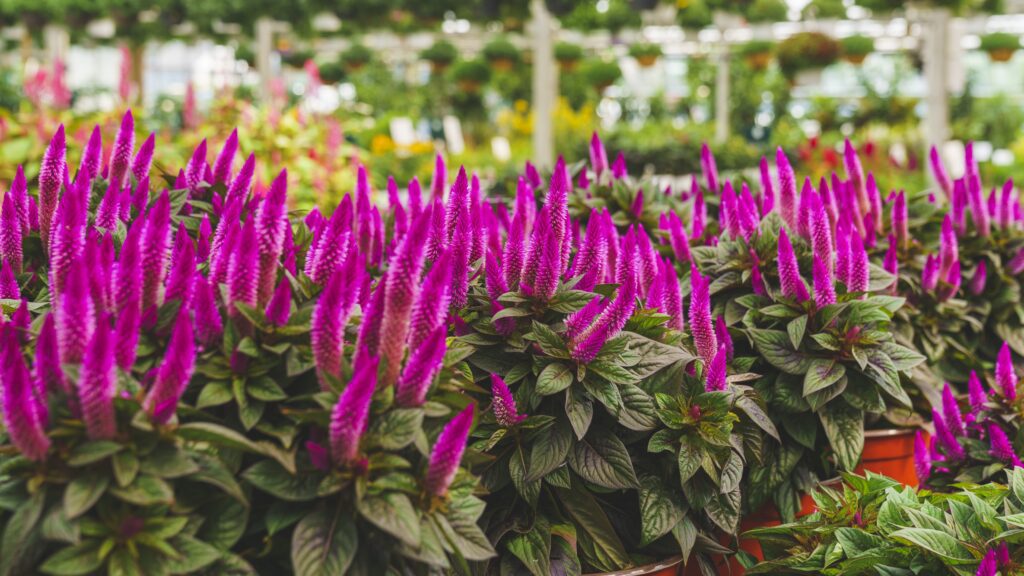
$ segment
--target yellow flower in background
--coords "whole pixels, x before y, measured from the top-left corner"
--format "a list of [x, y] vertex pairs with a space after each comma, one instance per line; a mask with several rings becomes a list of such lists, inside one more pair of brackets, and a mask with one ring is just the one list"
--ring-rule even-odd
[[395, 149], [395, 144], [391, 138], [382, 134], [378, 134], [372, 138], [370, 148], [372, 154], [383, 154], [391, 152]]

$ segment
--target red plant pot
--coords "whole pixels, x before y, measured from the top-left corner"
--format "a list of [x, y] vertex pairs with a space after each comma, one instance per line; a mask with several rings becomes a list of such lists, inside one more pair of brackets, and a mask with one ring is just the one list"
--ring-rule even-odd
[[865, 432], [865, 442], [860, 465], [854, 470], [858, 475], [868, 471], [888, 476], [905, 485], [915, 487], [919, 484], [914, 465], [914, 440], [917, 428], [894, 428], [879, 430], [869, 430]]

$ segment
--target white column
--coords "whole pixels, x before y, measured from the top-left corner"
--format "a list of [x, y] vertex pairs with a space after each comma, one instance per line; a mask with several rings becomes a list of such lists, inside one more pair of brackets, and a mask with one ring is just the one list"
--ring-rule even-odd
[[532, 138], [534, 162], [540, 167], [552, 167], [554, 162], [553, 112], [558, 95], [558, 81], [553, 50], [553, 20], [546, 7], [544, 0], [532, 0], [532, 11], [533, 69], [532, 84], [533, 106], [533, 129]]
[[273, 42], [274, 24], [273, 20], [267, 17], [262, 17], [257, 20], [255, 33], [256, 39], [256, 68], [259, 75], [260, 83], [260, 93], [265, 99], [269, 99], [270, 93], [270, 87], [272, 79], [271, 60], [271, 55], [273, 47]]
[[66, 65], [67, 59], [67, 54], [70, 43], [69, 35], [67, 29], [62, 26], [51, 24], [45, 26], [43, 33], [47, 62], [51, 64], [60, 58]]
[[714, 110], [715, 122], [715, 141], [722, 144], [728, 139], [730, 132], [729, 120], [730, 82], [730, 48], [725, 36], [727, 30], [734, 21], [733, 17], [721, 12], [714, 14], [714, 21], [721, 35], [717, 49], [717, 61]]
[[951, 51], [947, 48], [950, 41], [950, 11], [944, 7], [923, 11], [923, 18], [925, 26], [923, 58], [927, 95], [927, 111], [925, 117], [924, 133], [926, 146], [934, 145], [940, 148], [950, 138], [949, 103], [949, 65], [948, 58]]

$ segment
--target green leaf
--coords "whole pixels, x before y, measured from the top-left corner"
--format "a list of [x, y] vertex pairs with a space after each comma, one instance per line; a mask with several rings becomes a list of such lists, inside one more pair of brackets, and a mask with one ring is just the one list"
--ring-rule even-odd
[[507, 547], [508, 551], [520, 561], [533, 576], [548, 576], [552, 575], [550, 558], [551, 550], [551, 533], [546, 521], [541, 516], [531, 529], [525, 532], [512, 535], [508, 540]]
[[528, 335], [532, 340], [536, 341], [544, 353], [555, 358], [568, 359], [570, 355], [563, 339], [546, 325], [536, 321], [533, 321], [530, 335]]
[[221, 550], [228, 550], [237, 543], [246, 530], [249, 514], [248, 507], [232, 499], [217, 498], [202, 507], [205, 520], [195, 535], [197, 539], [208, 543]]
[[198, 453], [194, 455], [200, 470], [188, 478], [192, 481], [201, 482], [216, 487], [243, 505], [248, 507], [248, 502], [246, 497], [235, 477], [217, 457], [202, 453]]
[[504, 308], [492, 316], [492, 321], [497, 321], [504, 318], [519, 317], [530, 316], [530, 311], [526, 309], [511, 307]]
[[187, 535], [181, 534], [174, 538], [171, 542], [172, 547], [178, 552], [178, 557], [167, 561], [166, 566], [170, 574], [193, 574], [212, 564], [221, 557], [221, 552], [216, 548], [206, 543]]
[[110, 493], [117, 498], [129, 503], [144, 506], [162, 504], [170, 504], [173, 500], [173, 492], [170, 486], [162, 479], [151, 475], [139, 474], [131, 484], [125, 487], [113, 486], [109, 488]]
[[398, 492], [387, 492], [381, 495], [369, 495], [365, 496], [357, 502], [358, 509], [363, 518], [403, 542], [415, 548], [420, 545], [420, 519], [408, 496]]
[[104, 440], [86, 442], [77, 446], [71, 451], [67, 462], [69, 466], [78, 467], [90, 464], [107, 458], [123, 449], [122, 445], [112, 441]]
[[301, 502], [313, 500], [317, 497], [317, 489], [320, 479], [314, 476], [299, 476], [291, 474], [277, 462], [272, 460], [262, 460], [251, 467], [242, 474], [243, 478], [257, 488], [267, 493], [287, 501], [296, 502]]
[[777, 368], [789, 374], [802, 375], [806, 372], [809, 366], [809, 359], [793, 349], [787, 332], [773, 330], [749, 329], [748, 332], [757, 349], [768, 362]]
[[439, 520], [438, 524], [444, 532], [447, 539], [453, 543], [455, 549], [464, 558], [473, 561], [482, 561], [493, 557], [497, 554], [486, 536], [477, 524], [478, 519], [483, 510], [483, 502], [474, 497], [454, 498], [449, 504], [447, 515], [443, 516], [435, 515], [435, 519]]
[[575, 523], [580, 538], [586, 537], [592, 543], [595, 550], [612, 565], [608, 568], [632, 565], [632, 561], [626, 552], [625, 548], [612, 526], [601, 505], [588, 490], [583, 489], [577, 480], [573, 480], [573, 487], [569, 489], [555, 488], [558, 500]]
[[24, 561], [23, 555], [27, 553], [30, 547], [29, 545], [38, 535], [35, 528], [41, 516], [46, 496], [45, 490], [38, 490], [22, 503], [13, 514], [6, 518], [6, 524], [3, 531], [3, 537], [0, 543], [0, 574], [7, 576], [21, 576], [10, 573], [11, 569]]
[[188, 440], [207, 443], [217, 446], [258, 454], [264, 454], [264, 449], [243, 435], [229, 428], [212, 423], [202, 422], [196, 422], [180, 425], [177, 430], [179, 436]]
[[803, 396], [806, 397], [811, 394], [827, 388], [840, 380], [845, 374], [846, 370], [844, 365], [833, 360], [825, 359], [814, 359], [811, 360], [804, 378], [803, 389]]
[[625, 339], [629, 352], [639, 357], [639, 361], [629, 367], [629, 372], [641, 379], [647, 378], [665, 367], [678, 362], [688, 363], [696, 358], [691, 354], [682, 348], [662, 343], [632, 332], [624, 331], [618, 336]]
[[247, 381], [246, 393], [254, 399], [266, 402], [271, 402], [283, 400], [287, 398], [287, 393], [270, 377], [264, 376]]
[[903, 371], [912, 369], [926, 360], [924, 356], [909, 348], [890, 342], [885, 342], [881, 344], [882, 350], [890, 359], [897, 370]]
[[899, 541], [903, 541], [948, 560], [956, 561], [973, 559], [971, 552], [952, 535], [938, 530], [925, 528], [905, 528], [894, 532], [889, 537]]
[[831, 446], [836, 454], [838, 464], [841, 469], [850, 471], [854, 470], [860, 459], [864, 444], [864, 419], [863, 412], [853, 408], [844, 402], [838, 400], [822, 408], [819, 412], [819, 417], [822, 423]]
[[49, 511], [45, 516], [40, 528], [40, 534], [47, 540], [75, 544], [80, 543], [80, 530], [78, 523], [69, 518], [66, 513], [62, 504], [58, 503], [51, 507]]
[[132, 451], [121, 451], [114, 455], [112, 460], [114, 476], [119, 486], [126, 486], [133, 481], [139, 470], [140, 464], [138, 459]]
[[836, 528], [835, 534], [836, 540], [841, 544], [844, 551], [851, 558], [882, 548], [886, 545], [885, 540], [858, 528], [844, 527]]
[[570, 387], [567, 391], [565, 401], [565, 410], [577, 438], [582, 439], [586, 434], [589, 429], [593, 414], [593, 403], [590, 397], [581, 391], [576, 387]]
[[672, 530], [683, 517], [684, 511], [679, 501], [678, 491], [668, 489], [658, 477], [649, 475], [641, 478], [639, 493], [641, 528], [641, 545], [646, 546]]
[[599, 429], [593, 431], [575, 445], [570, 453], [568, 461], [573, 470], [587, 481], [602, 487], [616, 489], [638, 488], [638, 483], [629, 453], [620, 439], [614, 434], [606, 430]]
[[537, 377], [535, 392], [542, 396], [546, 396], [554, 394], [567, 388], [573, 383], [573, 372], [571, 367], [557, 361], [546, 366]]
[[738, 397], [736, 401], [736, 406], [744, 412], [751, 420], [756, 425], [770, 436], [776, 440], [780, 440], [779, 434], [773, 422], [758, 402], [754, 398], [744, 395]]
[[539, 480], [565, 463], [573, 442], [571, 427], [566, 425], [564, 421], [557, 421], [547, 432], [538, 436], [530, 451], [529, 465], [525, 480], [530, 481]]
[[654, 401], [643, 389], [635, 385], [628, 384], [620, 387], [620, 393], [622, 400], [622, 406], [618, 415], [619, 421], [624, 427], [637, 431], [647, 431], [656, 429], [659, 423]]
[[231, 401], [233, 397], [230, 387], [227, 382], [221, 381], [212, 381], [202, 388], [196, 403], [196, 408], [199, 409], [223, 405]]
[[74, 519], [88, 511], [103, 495], [110, 483], [110, 477], [93, 469], [74, 477], [65, 490], [63, 498], [63, 504], [65, 512], [68, 518]]
[[354, 519], [343, 517], [340, 510], [319, 507], [299, 521], [293, 533], [291, 552], [292, 566], [296, 576], [336, 576], [345, 574], [354, 559], [357, 549], [357, 534]]
[[373, 440], [370, 444], [388, 450], [400, 450], [411, 444], [421, 429], [424, 416], [424, 410], [420, 408], [399, 408], [390, 410], [374, 420], [369, 436]]
[[185, 450], [172, 445], [164, 444], [155, 449], [140, 462], [140, 472], [150, 474], [164, 478], [176, 478], [188, 475], [198, 471], [198, 467]]
[[720, 476], [720, 493], [725, 494], [738, 490], [744, 467], [742, 456], [736, 452], [732, 451], [722, 469]]
[[66, 547], [51, 556], [40, 566], [40, 570], [44, 573], [56, 576], [76, 576], [89, 574], [99, 569], [103, 562], [99, 554], [99, 543], [94, 540], [74, 546]]
[[528, 470], [527, 457], [522, 447], [517, 447], [509, 459], [508, 472], [516, 491], [523, 500], [531, 507], [535, 506], [540, 495], [541, 483], [540, 479], [527, 479]]
[[868, 368], [865, 374], [880, 386], [882, 390], [902, 405], [909, 408], [912, 406], [912, 402], [900, 383], [900, 378], [894, 363], [882, 350], [872, 349], [867, 352]]
[[677, 458], [680, 475], [680, 483], [684, 484], [700, 469], [703, 458], [703, 452], [694, 440], [685, 436], [680, 439], [680, 446]]
[[796, 318], [787, 324], [787, 331], [794, 350], [799, 350], [806, 330], [808, 317], [807, 314]]

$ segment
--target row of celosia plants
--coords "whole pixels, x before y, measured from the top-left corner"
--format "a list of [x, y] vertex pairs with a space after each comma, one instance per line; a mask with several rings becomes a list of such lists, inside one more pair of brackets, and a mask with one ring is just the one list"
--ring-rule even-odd
[[[866, 426], [912, 422], [938, 394], [926, 375], [910, 378], [923, 360], [910, 329], [933, 311], [921, 302], [956, 300], [963, 252], [945, 268], [958, 237], [946, 232], [934, 257], [927, 231], [936, 228], [941, 199], [892, 194], [885, 207], [874, 179], [860, 170], [855, 150], [847, 146], [847, 176], [801, 186], [781, 150], [774, 177], [763, 161], [758, 189], [719, 177], [709, 150], [703, 154], [704, 181], [679, 195], [630, 178], [621, 155], [611, 165], [595, 134], [589, 165], [557, 163], [547, 182], [529, 165], [512, 200], [489, 198], [464, 168], [450, 181], [440, 158], [426, 196], [415, 179], [404, 194], [389, 180], [387, 208], [375, 206], [370, 183], [361, 169], [356, 190], [331, 213], [288, 211], [288, 175], [284, 170], [267, 188], [254, 184], [255, 156], [236, 167], [239, 142], [233, 134], [209, 164], [205, 140], [166, 188], [152, 169], [153, 138], [136, 147], [129, 113], [106, 155], [97, 130], [85, 145], [78, 168], [68, 166], [63, 128], [52, 138], [32, 187], [19, 171], [0, 208], [0, 293], [7, 316], [0, 332], [0, 378], [7, 443], [0, 445], [0, 574], [174, 573], [421, 574], [436, 572], [545, 575], [619, 569], [680, 554], [709, 575], [743, 515], [773, 504], [785, 519], [798, 512], [800, 492], [860, 462]], [[991, 208], [1007, 237], [980, 254], [1013, 262], [1020, 220], [1012, 187], [1006, 201]], [[1015, 452], [985, 427], [993, 463], [1016, 464]], [[1001, 387], [1014, 370], [1007, 353], [996, 373]], [[946, 452], [936, 474], [961, 464], [960, 455]], [[952, 223], [967, 227], [955, 188]], [[1000, 266], [1003, 290], [1021, 271]], [[979, 317], [987, 339], [1000, 334]], [[923, 278], [907, 275], [922, 261]], [[954, 445], [940, 438], [937, 453]]]

